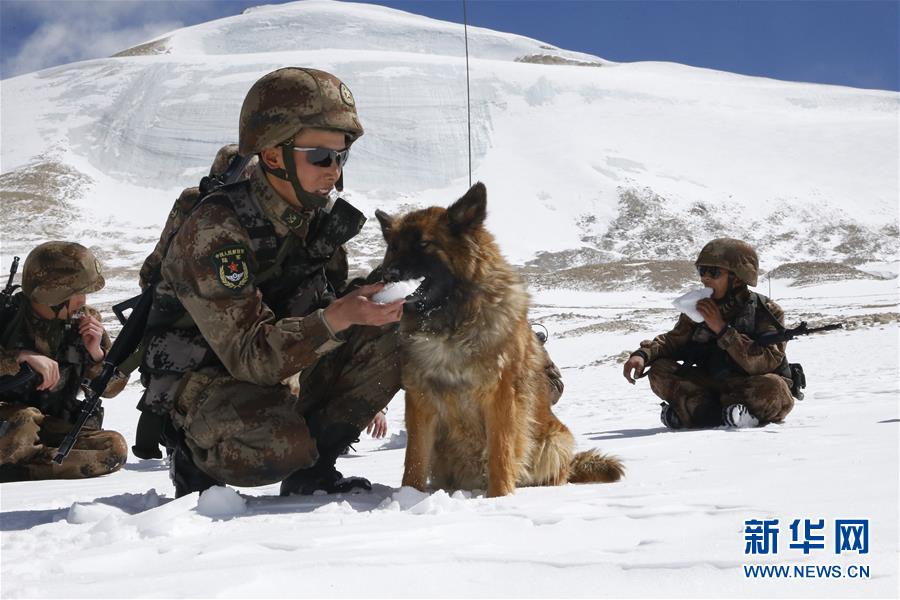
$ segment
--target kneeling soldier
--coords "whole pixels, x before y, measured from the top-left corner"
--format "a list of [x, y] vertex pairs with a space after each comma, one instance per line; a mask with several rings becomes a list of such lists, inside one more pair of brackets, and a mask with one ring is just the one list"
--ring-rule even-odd
[[[360, 231], [365, 218], [344, 200], [331, 200], [332, 190], [342, 190], [343, 170], [353, 143], [364, 134], [349, 87], [332, 75], [315, 69], [283, 68], [264, 76], [250, 88], [241, 110], [238, 147], [242, 157], [257, 156], [259, 163], [246, 180], [222, 187], [199, 200], [163, 234], [159, 248], [142, 270], [154, 294], [141, 373], [147, 389], [141, 407], [172, 419], [172, 475], [177, 497], [221, 483], [253, 487], [282, 481], [281, 493], [343, 492], [371, 486], [363, 478], [344, 478], [334, 463], [400, 388], [396, 326], [382, 327], [400, 321], [403, 300], [384, 306], [369, 300], [382, 286], [370, 285], [348, 291], [346, 243]], [[282, 382], [300, 372], [297, 396]]]
[[[38, 384], [31, 381], [19, 386], [0, 386], [0, 481], [9, 481], [92, 477], [117, 471], [127, 460], [127, 447], [124, 439], [118, 432], [101, 430], [102, 410], [89, 421], [66, 460], [60, 466], [52, 461], [56, 449], [78, 416], [80, 402], [77, 398], [80, 383], [99, 374], [105, 354], [111, 345], [98, 312], [85, 304], [86, 295], [102, 288], [105, 284], [97, 260], [89, 249], [76, 243], [54, 241], [41, 244], [28, 255], [23, 268], [22, 291], [13, 296], [0, 324], [0, 382], [8, 382], [26, 365], [39, 376]], [[104, 394], [105, 398], [117, 395], [127, 382], [127, 378], [112, 379]]]
[[624, 365], [624, 376], [631, 384], [647, 365], [651, 389], [663, 400], [661, 418], [664, 425], [672, 429], [712, 427], [722, 425], [737, 427], [753, 427], [771, 422], [781, 422], [793, 407], [791, 370], [785, 355], [785, 343], [770, 345], [754, 345], [754, 339], [761, 334], [776, 331], [783, 322], [783, 311], [775, 302], [747, 288], [758, 283], [758, 258], [754, 249], [743, 241], [721, 237], [706, 244], [695, 262], [702, 283], [713, 290], [712, 297], [697, 302], [697, 309], [704, 319], [704, 323], [695, 323], [683, 313], [672, 331], [643, 342]]

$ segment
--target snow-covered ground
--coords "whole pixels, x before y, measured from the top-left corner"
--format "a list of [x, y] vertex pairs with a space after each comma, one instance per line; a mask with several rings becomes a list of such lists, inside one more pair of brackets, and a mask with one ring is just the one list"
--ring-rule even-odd
[[[557, 290], [536, 293], [534, 315], [551, 329], [550, 349], [565, 374], [566, 390], [556, 410], [577, 436], [579, 448], [599, 447], [624, 459], [627, 478], [616, 484], [521, 489], [506, 499], [485, 499], [482, 494], [425, 494], [400, 486], [405, 440], [402, 393], [389, 406], [390, 440], [362, 439], [355, 454], [338, 461], [343, 472], [367, 476], [376, 484], [371, 494], [279, 499], [277, 485], [184, 498], [175, 501], [163, 460], [130, 461], [121, 472], [95, 480], [3, 484], [2, 489], [2, 597], [402, 597], [425, 596], [529, 597], [559, 596], [772, 597], [896, 597], [898, 590], [898, 330], [897, 321], [800, 339], [789, 344], [789, 357], [804, 364], [809, 382], [806, 395], [783, 424], [749, 430], [665, 431], [658, 422], [658, 405], [643, 379], [634, 388], [626, 383], [613, 356], [673, 324], [676, 311], [667, 307], [671, 295], [628, 293], [598, 294]], [[773, 281], [773, 293], [794, 323], [794, 315], [816, 311], [827, 318], [899, 311], [895, 282], [842, 282], [797, 290]], [[747, 578], [742, 565], [837, 566], [868, 566], [870, 578]], [[763, 556], [746, 555], [745, 520], [779, 519], [778, 554]], [[835, 519], [869, 519], [869, 554], [835, 553]], [[120, 397], [106, 401], [107, 425], [133, 439], [139, 386], [132, 384]], [[809, 552], [790, 548], [792, 520], [825, 520], [825, 549]], [[607, 330], [568, 336], [581, 322], [613, 324]], [[615, 331], [625, 318], [643, 324], [637, 331]]]
[[[524, 489], [507, 498], [486, 500], [481, 494], [424, 494], [400, 487], [404, 447], [402, 392], [390, 405], [390, 441], [365, 440], [338, 467], [376, 482], [373, 492], [343, 497], [277, 498], [277, 485], [174, 499], [164, 462], [131, 460], [119, 474], [93, 480], [2, 484], [0, 488], [0, 597], [577, 596], [898, 597], [898, 429], [900, 425], [898, 230], [900, 94], [776, 81], [663, 63], [617, 64], [509, 34], [471, 28], [474, 177], [488, 185], [489, 224], [509, 259], [520, 265], [532, 260], [533, 316], [551, 331], [550, 352], [563, 371], [567, 389], [556, 410], [584, 448], [597, 446], [624, 459], [627, 477], [617, 484]], [[353, 89], [366, 130], [347, 169], [347, 198], [371, 218], [377, 207], [392, 212], [455, 200], [467, 187], [465, 76], [461, 27], [388, 9], [317, 1], [254, 9], [239, 16], [180, 30], [117, 58], [86, 61], [2, 81], [0, 101], [1, 268], [45, 238], [80, 240], [98, 252], [109, 283], [91, 302], [104, 309], [136, 292], [136, 275], [181, 187], [196, 184], [219, 146], [235, 140], [239, 103], [254, 80], [278, 66], [307, 65], [334, 71]], [[788, 356], [804, 365], [810, 386], [785, 423], [752, 430], [664, 431], [646, 379], [628, 386], [618, 361], [642, 340], [669, 328], [677, 316], [670, 303], [691, 281], [684, 268], [707, 239], [725, 234], [756, 244], [765, 270], [777, 274], [758, 288], [785, 307], [788, 323], [847, 320], [849, 329], [791, 342]], [[140, 385], [132, 382], [123, 394], [106, 402], [107, 426], [134, 440]], [[748, 578], [742, 565], [841, 566], [844, 578]], [[869, 519], [869, 553], [834, 553], [836, 519]], [[353, 269], [365, 272], [384, 253], [377, 224], [372, 218], [350, 249]], [[746, 521], [778, 519], [778, 553], [746, 555]], [[825, 519], [825, 549], [792, 550], [790, 524]], [[541, 64], [539, 54], [595, 66]], [[869, 578], [847, 578], [849, 566], [868, 566]]]

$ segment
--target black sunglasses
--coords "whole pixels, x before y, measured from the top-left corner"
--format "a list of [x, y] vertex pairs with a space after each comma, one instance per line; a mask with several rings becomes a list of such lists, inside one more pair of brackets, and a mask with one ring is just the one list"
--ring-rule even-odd
[[335, 150], [327, 148], [315, 147], [297, 147], [291, 146], [294, 151], [304, 152], [309, 163], [315, 166], [324, 168], [331, 167], [333, 162], [335, 162], [340, 169], [345, 165], [349, 158], [349, 147], [342, 150]]
[[720, 267], [700, 265], [696, 267], [698, 273], [701, 277], [707, 274], [713, 279], [717, 279], [723, 271]]

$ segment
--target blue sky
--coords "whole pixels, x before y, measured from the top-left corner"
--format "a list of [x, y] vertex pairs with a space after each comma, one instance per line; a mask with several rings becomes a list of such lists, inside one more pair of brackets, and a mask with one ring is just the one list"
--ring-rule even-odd
[[[529, 36], [568, 49], [591, 53], [615, 61], [660, 60], [781, 79], [900, 91], [900, 0], [654, 0], [469, 0], [468, 8], [470, 24]], [[176, 28], [240, 13], [245, 7], [280, 2], [235, 0], [91, 0], [0, 0], [0, 77], [4, 78], [46, 67], [111, 54]], [[444, 20], [462, 22], [462, 0], [380, 0], [372, 2]]]

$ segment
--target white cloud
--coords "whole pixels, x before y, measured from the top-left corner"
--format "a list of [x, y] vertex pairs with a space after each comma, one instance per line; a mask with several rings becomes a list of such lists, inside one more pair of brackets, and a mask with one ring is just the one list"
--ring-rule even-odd
[[147, 23], [140, 26], [104, 30], [91, 23], [78, 20], [74, 22], [51, 21], [43, 24], [25, 41], [18, 53], [11, 57], [3, 59], [2, 76], [5, 78], [41, 69], [50, 66], [94, 58], [107, 57], [120, 51], [147, 41], [167, 32], [182, 27], [182, 23], [176, 21]]
[[3, 0], [3, 19], [19, 19], [22, 23], [40, 21], [40, 25], [13, 52], [5, 47], [4, 55], [0, 61], [0, 77], [5, 78], [60, 64], [94, 58], [105, 57], [150, 40], [170, 31], [183, 27], [185, 23], [194, 23], [215, 18], [240, 9], [236, 3], [216, 2], [206, 0], [186, 1], [93, 0], [89, 1], [35, 1], [19, 2]]

